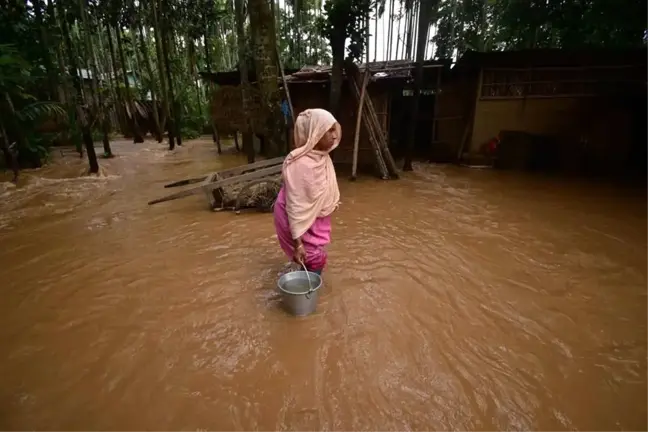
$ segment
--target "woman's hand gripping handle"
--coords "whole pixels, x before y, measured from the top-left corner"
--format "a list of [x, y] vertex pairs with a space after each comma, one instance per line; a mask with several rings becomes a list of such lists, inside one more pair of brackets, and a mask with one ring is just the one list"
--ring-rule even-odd
[[297, 263], [303, 265], [301, 266], [305, 265], [306, 259], [306, 251], [301, 239], [296, 239], [295, 242], [295, 247], [293, 260]]

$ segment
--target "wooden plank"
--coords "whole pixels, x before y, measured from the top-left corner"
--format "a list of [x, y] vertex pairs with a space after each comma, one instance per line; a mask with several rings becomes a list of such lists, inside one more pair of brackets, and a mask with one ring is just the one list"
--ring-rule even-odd
[[213, 172], [205, 176], [183, 180], [168, 184], [163, 187], [168, 188], [182, 186], [203, 182], [208, 178], [212, 177], [217, 174], [222, 177], [236, 175], [247, 171], [274, 165], [282, 164], [284, 159], [283, 157], [278, 157], [276, 158], [264, 160], [250, 164], [243, 165], [224, 170], [223, 171]]
[[216, 172], [221, 178], [228, 177], [235, 175], [241, 174], [251, 170], [277, 165], [283, 164], [284, 157], [278, 157], [276, 158], [264, 160], [250, 164], [243, 165], [225, 170]]
[[148, 202], [148, 205], [153, 205], [159, 203], [182, 198], [196, 194], [202, 191], [202, 186], [199, 186], [186, 190], [173, 194], [157, 199]]
[[215, 189], [233, 185], [239, 183], [246, 182], [281, 173], [282, 169], [282, 166], [273, 166], [248, 173], [215, 181], [210, 183], [204, 182], [201, 187], [203, 191], [210, 191]]
[[184, 186], [192, 184], [199, 183], [205, 180], [207, 176], [202, 176], [204, 177], [199, 177], [188, 179], [182, 180], [165, 185], [164, 184], [164, 188], [171, 188], [180, 186]]
[[202, 184], [183, 191], [150, 201], [147, 205], [150, 205], [186, 197], [203, 192], [207, 193], [215, 189], [233, 185], [239, 183], [254, 180], [268, 176], [279, 174], [282, 169], [282, 165], [276, 165], [252, 172], [219, 180], [213, 182], [205, 181]]

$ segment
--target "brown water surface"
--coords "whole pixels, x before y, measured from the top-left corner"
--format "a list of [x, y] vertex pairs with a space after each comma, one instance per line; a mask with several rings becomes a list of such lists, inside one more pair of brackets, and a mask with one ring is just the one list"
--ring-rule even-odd
[[343, 203], [334, 220], [334, 237], [317, 314], [297, 320], [283, 313], [273, 284], [286, 261], [275, 239], [271, 214], [210, 213], [202, 195], [150, 207], [145, 202], [165, 194], [164, 183], [244, 163], [242, 155], [219, 156], [208, 141], [194, 141], [171, 154], [160, 144], [114, 143], [117, 158], [101, 162], [104, 172], [99, 178], [81, 177], [87, 163], [70, 154], [41, 169], [25, 173], [18, 187], [0, 182], [0, 344], [0, 427], [4, 429], [112, 430], [129, 429], [309, 430], [556, 429], [646, 429], [646, 192], [588, 182], [446, 166], [420, 165], [400, 181], [386, 182], [365, 177], [352, 184], [339, 177]]

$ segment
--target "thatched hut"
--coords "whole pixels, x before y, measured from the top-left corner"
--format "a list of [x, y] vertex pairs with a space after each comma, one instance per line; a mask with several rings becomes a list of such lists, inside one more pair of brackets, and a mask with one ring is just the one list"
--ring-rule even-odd
[[[414, 63], [407, 61], [389, 61], [358, 65], [361, 72], [368, 68], [372, 74], [367, 90], [370, 97], [383, 133], [389, 145], [389, 149], [397, 158], [404, 153], [404, 147], [407, 136], [407, 114], [413, 78]], [[245, 117], [254, 118], [254, 109], [251, 114], [242, 112], [239, 71], [205, 74], [201, 76], [217, 85], [212, 101], [212, 115], [217, 127], [224, 133], [243, 130]], [[310, 108], [328, 108], [330, 91], [331, 67], [307, 66], [297, 70], [284, 70], [295, 114]], [[424, 65], [424, 85], [419, 118], [418, 148], [424, 148], [431, 136], [428, 115], [434, 111], [435, 94], [442, 75], [448, 74], [450, 61], [427, 61]], [[334, 161], [339, 164], [351, 163], [353, 150], [358, 101], [350, 89], [345, 75], [338, 117], [343, 129], [343, 137], [340, 145], [333, 155]], [[375, 151], [370, 143], [364, 127], [360, 135], [358, 161], [360, 167], [373, 167], [375, 163]], [[256, 90], [253, 83], [251, 87], [253, 96]], [[255, 78], [253, 73], [249, 81], [254, 83]], [[254, 133], [263, 133], [256, 129]]]
[[[255, 121], [262, 117], [259, 108], [260, 94], [256, 82], [256, 75], [253, 69], [249, 73], [248, 93], [250, 98], [248, 109], [243, 110], [240, 74], [238, 70], [223, 72], [208, 73], [204, 72], [200, 74], [203, 80], [215, 85], [210, 99], [211, 116], [219, 133], [228, 135], [233, 133], [246, 131], [250, 125], [253, 133], [259, 135], [264, 134], [261, 122]], [[296, 69], [285, 69], [284, 74], [288, 75], [298, 70]]]
[[[358, 65], [361, 73], [368, 68], [372, 75], [367, 89], [392, 154], [397, 158], [403, 155], [407, 136], [409, 104], [413, 79], [414, 63], [404, 60], [399, 61], [379, 62]], [[288, 81], [295, 111], [318, 107], [327, 108], [329, 100], [331, 68], [327, 67], [306, 67], [288, 77]], [[417, 147], [423, 146], [430, 138], [431, 130], [426, 116], [434, 111], [435, 87], [438, 78], [449, 70], [450, 62], [427, 61], [424, 65], [424, 88], [422, 92], [417, 133]], [[354, 134], [357, 112], [357, 101], [349, 88], [346, 78], [342, 89], [341, 108], [337, 116], [343, 128], [343, 140], [334, 155], [334, 161], [341, 163], [350, 163], [353, 151]], [[359, 164], [366, 166], [373, 165], [374, 160], [373, 150], [366, 133], [360, 133]]]

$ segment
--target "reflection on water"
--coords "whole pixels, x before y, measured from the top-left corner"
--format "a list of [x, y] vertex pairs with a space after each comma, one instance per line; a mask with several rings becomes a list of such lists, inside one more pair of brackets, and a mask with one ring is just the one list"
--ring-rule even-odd
[[0, 426], [5, 429], [245, 429], [341, 430], [508, 429], [646, 429], [646, 201], [644, 192], [587, 183], [456, 167], [422, 165], [399, 181], [385, 182], [366, 177], [350, 184], [340, 175], [343, 206], [336, 216], [329, 264], [317, 314], [300, 320], [288, 316], [280, 309], [275, 279], [286, 261], [274, 237], [271, 214], [211, 213], [201, 195], [150, 207], [145, 202], [165, 194], [164, 183], [243, 163], [245, 157], [233, 154], [217, 157], [213, 144], [197, 140], [170, 154], [161, 144], [115, 143], [116, 159], [101, 161], [103, 172], [98, 178], [80, 177], [86, 163], [71, 154], [42, 169], [25, 173], [18, 186], [0, 182], [0, 278], [3, 287], [0, 334], [4, 354], [0, 359]]

